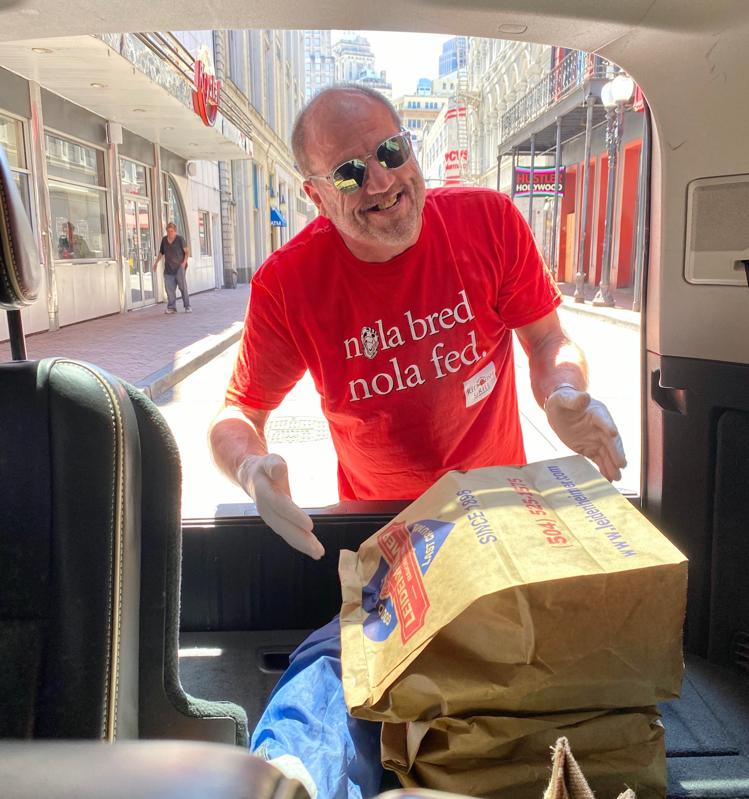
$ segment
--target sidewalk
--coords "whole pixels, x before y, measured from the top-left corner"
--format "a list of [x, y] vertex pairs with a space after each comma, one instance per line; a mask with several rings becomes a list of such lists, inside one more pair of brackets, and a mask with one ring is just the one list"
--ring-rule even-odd
[[592, 300], [596, 293], [598, 287], [584, 286], [585, 303], [575, 302], [574, 295], [575, 287], [574, 283], [558, 283], [563, 295], [562, 313], [569, 312], [593, 316], [605, 321], [633, 329], [639, 329], [641, 322], [641, 313], [632, 310], [633, 294], [633, 288], [617, 289], [611, 290], [616, 305], [610, 308], [592, 305]]
[[[191, 295], [192, 314], [183, 314], [180, 299], [177, 314], [165, 315], [165, 303], [63, 327], [58, 331], [33, 334], [26, 337], [27, 357], [33, 359], [62, 355], [95, 364], [115, 375], [142, 388], [149, 396], [156, 397], [210, 360], [239, 339], [249, 295], [249, 285], [241, 284], [235, 289], [220, 289]], [[0, 344], [0, 359], [10, 360], [10, 349], [6, 341]]]

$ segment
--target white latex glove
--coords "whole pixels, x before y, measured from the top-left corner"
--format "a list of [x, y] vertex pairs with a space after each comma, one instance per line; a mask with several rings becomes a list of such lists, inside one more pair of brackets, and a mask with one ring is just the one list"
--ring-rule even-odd
[[606, 406], [601, 402], [591, 398], [587, 392], [578, 391], [569, 385], [556, 388], [548, 397], [544, 408], [550, 425], [561, 441], [572, 450], [590, 459], [596, 464], [603, 476], [612, 481], [621, 479], [621, 469], [627, 465], [622, 442], [617, 428]]
[[291, 500], [288, 477], [288, 468], [284, 459], [274, 453], [263, 456], [252, 456], [245, 459], [239, 467], [237, 478], [240, 485], [255, 502], [259, 515], [273, 531], [279, 535], [292, 547], [318, 560], [324, 553], [324, 548], [312, 532], [313, 523], [310, 517]]

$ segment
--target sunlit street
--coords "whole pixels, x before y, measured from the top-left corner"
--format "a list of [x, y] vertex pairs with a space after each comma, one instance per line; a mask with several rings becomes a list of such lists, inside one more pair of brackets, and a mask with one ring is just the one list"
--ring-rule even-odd
[[[236, 345], [156, 400], [177, 440], [183, 462], [183, 514], [186, 519], [253, 512], [244, 493], [221, 475], [212, 462], [207, 447], [206, 432], [211, 419], [220, 406], [237, 350]], [[638, 492], [640, 466], [639, 331], [561, 309], [560, 314], [567, 333], [586, 351], [590, 368], [590, 393], [608, 406], [621, 432], [629, 464], [618, 487], [629, 492]], [[269, 448], [286, 458], [289, 464], [292, 495], [297, 504], [307, 507], [319, 507], [337, 503], [336, 458], [313, 384], [308, 374], [271, 416], [267, 429]], [[516, 373], [526, 451], [530, 462], [569, 452], [558, 440], [549, 427], [543, 412], [535, 403], [529, 386], [527, 362], [521, 348], [516, 345]]]

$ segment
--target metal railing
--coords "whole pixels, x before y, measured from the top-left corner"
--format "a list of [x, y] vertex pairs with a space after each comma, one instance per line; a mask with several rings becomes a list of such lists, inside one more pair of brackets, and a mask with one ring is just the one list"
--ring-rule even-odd
[[575, 89], [587, 81], [594, 79], [605, 79], [613, 76], [618, 71], [616, 66], [597, 55], [580, 51], [571, 52], [540, 81], [502, 115], [500, 140], [505, 141], [547, 110], [570, 94]]
[[[158, 57], [167, 62], [192, 86], [194, 81], [194, 57], [180, 41], [170, 32], [147, 32], [132, 34]], [[224, 89], [222, 84], [219, 99], [219, 110], [223, 117], [248, 138], [253, 138], [253, 127], [247, 113]]]

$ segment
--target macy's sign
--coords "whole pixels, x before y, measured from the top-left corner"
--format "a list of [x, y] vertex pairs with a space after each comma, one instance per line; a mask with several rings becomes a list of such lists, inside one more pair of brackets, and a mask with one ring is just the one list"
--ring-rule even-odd
[[206, 126], [214, 126], [218, 110], [221, 82], [214, 76], [207, 51], [200, 53], [194, 62], [194, 89], [192, 93], [192, 98], [194, 111], [201, 119]]

